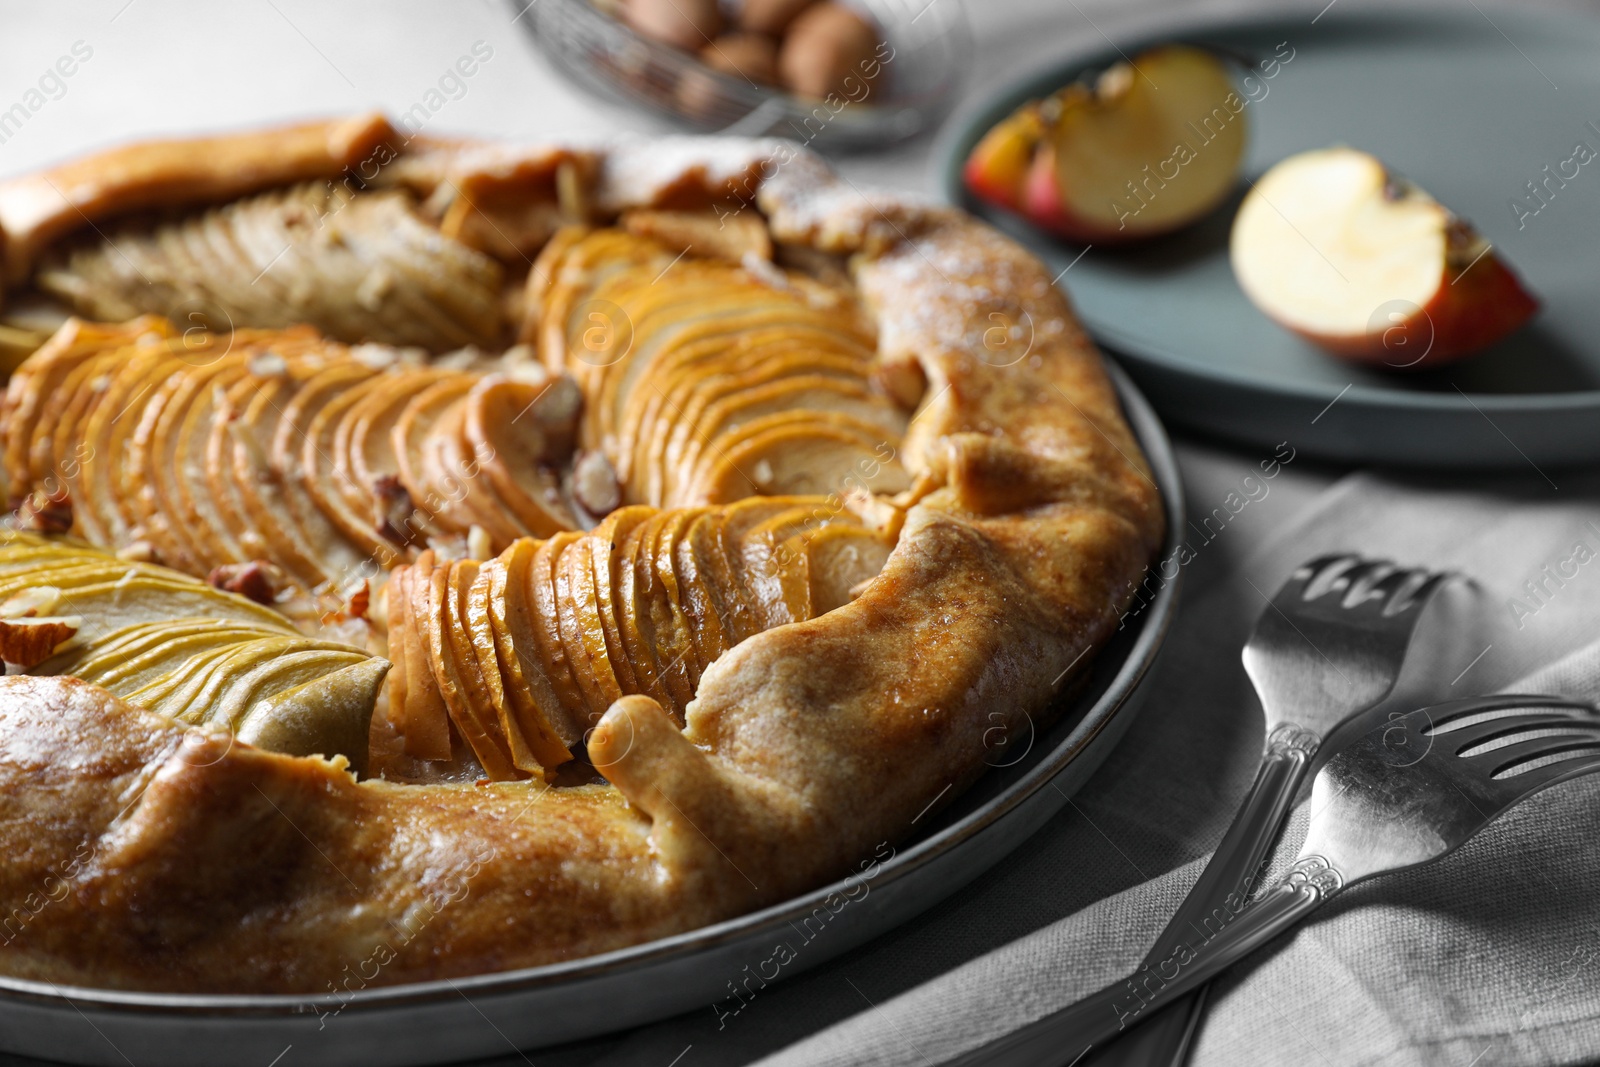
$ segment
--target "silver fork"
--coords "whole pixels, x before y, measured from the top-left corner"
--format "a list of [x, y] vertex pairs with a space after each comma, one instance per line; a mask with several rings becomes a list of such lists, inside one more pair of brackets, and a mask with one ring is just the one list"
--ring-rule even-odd
[[[1473, 698], [1411, 712], [1378, 725], [1332, 757], [1313, 783], [1309, 831], [1297, 859], [1276, 886], [1242, 911], [1221, 915], [1153, 966], [1143, 966], [1125, 980], [954, 1061], [962, 1065], [1075, 1063], [1089, 1050], [1187, 994], [1301, 920], [1345, 887], [1370, 877], [1430, 863], [1455, 850], [1502, 813], [1538, 791], [1600, 769], [1600, 719], [1593, 704], [1549, 696], [1499, 695]], [[1540, 713], [1505, 715], [1498, 713], [1533, 708]]]
[[[1292, 801], [1328, 737], [1354, 716], [1383, 702], [1395, 689], [1425, 605], [1451, 576], [1343, 554], [1318, 558], [1299, 567], [1271, 600], [1243, 650], [1244, 666], [1258, 694], [1265, 718], [1265, 746], [1255, 781], [1203, 872], [1148, 954], [1143, 965], [1156, 966], [1218, 910], [1239, 906], [1287, 817]], [[1125, 1064], [1182, 1063], [1204, 1005], [1204, 989], [1141, 1025], [1137, 1034], [1089, 1059], [1083, 1067]], [[1442, 698], [1443, 684], [1411, 683], [1407, 709]]]

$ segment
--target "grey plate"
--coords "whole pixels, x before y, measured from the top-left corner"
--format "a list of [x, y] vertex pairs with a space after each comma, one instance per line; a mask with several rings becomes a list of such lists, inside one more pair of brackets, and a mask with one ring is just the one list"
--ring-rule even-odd
[[[389, 1067], [454, 1062], [583, 1038], [694, 1010], [708, 1011], [750, 972], [771, 973], [776, 944], [788, 943], [794, 956], [777, 972], [783, 978], [825, 961], [911, 918], [986, 871], [1057, 812], [1124, 734], [1135, 711], [1138, 688], [1155, 658], [1175, 610], [1180, 574], [1137, 611], [1099, 654], [1085, 683], [1055, 722], [995, 757], [997, 765], [945, 811], [929, 818], [929, 830], [866, 876], [849, 879], [751, 915], [624, 950], [557, 965], [460, 979], [357, 991], [344, 997], [206, 996], [122, 993], [0, 978], [0, 1049], [62, 1062], [114, 1066], [268, 1064], [293, 1045], [284, 1067], [381, 1063]], [[1171, 521], [1162, 558], [1172, 557], [1184, 522], [1180, 478], [1165, 432], [1146, 401], [1119, 370], [1112, 368], [1128, 418], [1149, 459]]]
[[[1269, 322], [1242, 296], [1227, 262], [1227, 240], [1237, 198], [1191, 229], [1136, 250], [1089, 249], [1063, 279], [1088, 329], [1116, 353], [1168, 421], [1259, 446], [1288, 440], [1305, 452], [1342, 460], [1467, 467], [1550, 466], [1600, 460], [1600, 158], [1588, 164], [1520, 227], [1509, 201], [1527, 195], [1525, 184], [1571, 156], [1578, 141], [1600, 152], [1600, 19], [1479, 5], [1456, 12], [1374, 12], [1341, 4], [1314, 21], [1315, 3], [1299, 17], [1169, 25], [1156, 35], [1116, 43], [1128, 55], [1161, 40], [1181, 40], [1265, 58], [1284, 41], [1295, 53], [1245, 108], [1253, 126], [1245, 173], [1252, 179], [1289, 153], [1341, 143], [1371, 151], [1477, 225], [1545, 303], [1529, 327], [1491, 349], [1455, 366], [1410, 376], [1363, 369], [1333, 359]], [[1015, 107], [1119, 58], [1111, 47], [1066, 57], [957, 117], [942, 141], [945, 194], [1027, 243], [1059, 272], [1085, 249], [1054, 240], [966, 195], [960, 180], [960, 165], [981, 134]]]

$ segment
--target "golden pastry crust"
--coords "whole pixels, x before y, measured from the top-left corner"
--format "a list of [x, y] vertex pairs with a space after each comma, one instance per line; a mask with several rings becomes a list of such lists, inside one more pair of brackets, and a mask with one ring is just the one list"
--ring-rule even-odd
[[[598, 953], [703, 925], [812, 889], [907, 834], [930, 804], [948, 800], [984, 770], [995, 736], [1023, 736], [1028, 718], [1045, 715], [1063, 679], [1112, 634], [1164, 529], [1159, 495], [1096, 354], [1042, 265], [1017, 245], [957, 211], [896, 196], [863, 197], [807, 154], [781, 143], [677, 139], [598, 154], [588, 194], [596, 211], [704, 206], [764, 215], [780, 252], [844, 255], [877, 330], [879, 361], [928, 383], [897, 458], [911, 479], [897, 541], [883, 569], [852, 601], [821, 616], [755, 633], [705, 669], [681, 730], [657, 701], [636, 694], [613, 702], [588, 738], [588, 756], [611, 784], [552, 789], [541, 782], [417, 785], [357, 780], [321, 759], [283, 756], [176, 727], [70, 678], [0, 680], [0, 849], [17, 858], [0, 873], [0, 899], [11, 909], [49, 885], [47, 905], [11, 913], [18, 930], [0, 956], [0, 969], [18, 976], [94, 986], [187, 991], [321, 992], [542, 964]], [[498, 150], [438, 146], [416, 153], [407, 179], [422, 184]]]

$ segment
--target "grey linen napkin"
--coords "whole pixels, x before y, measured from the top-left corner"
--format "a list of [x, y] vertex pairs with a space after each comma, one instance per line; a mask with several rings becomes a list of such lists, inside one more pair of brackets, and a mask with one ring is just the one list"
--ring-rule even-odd
[[[1219, 983], [1195, 1047], [1195, 1064], [1569, 1064], [1600, 1060], [1600, 780], [1599, 776], [1556, 787], [1524, 804], [1453, 856], [1433, 866], [1353, 887], [1298, 930], [1243, 962]], [[1593, 481], [1426, 489], [1366, 474], [1344, 479], [1257, 552], [1187, 597], [1139, 726], [1103, 774], [1123, 769], [1146, 783], [1144, 808], [1068, 808], [1131, 858], [1166, 819], [1180, 828], [1193, 817], [1177, 805], [1201, 805], [1225, 814], [1247, 783], [1260, 732], [1237, 653], [1265, 599], [1298, 562], [1329, 549], [1351, 548], [1416, 564], [1456, 566], [1482, 579], [1495, 629], [1484, 653], [1456, 683], [1462, 696], [1507, 688], [1600, 698], [1600, 565], [1600, 501]], [[1195, 860], [1010, 941], [760, 1061], [766, 1067], [830, 1064], [934, 1065], [1114, 981], [1136, 965], [1197, 875], [1203, 860]], [[1286, 833], [1274, 864], [1281, 869], [1305, 836], [1303, 807]], [[1214, 842], [1222, 823], [1211, 819], [1204, 828], [1178, 829]], [[1102, 851], [1081, 857], [1084, 864], [1115, 862]], [[1210, 501], [1191, 499], [1191, 515], [1204, 516]], [[1056, 892], [1048, 877], [1030, 886], [1038, 894]], [[1213, 768], [1220, 778], [1196, 781], [1195, 768]], [[1231, 756], [1219, 762], [1206, 754], [1220, 746]]]

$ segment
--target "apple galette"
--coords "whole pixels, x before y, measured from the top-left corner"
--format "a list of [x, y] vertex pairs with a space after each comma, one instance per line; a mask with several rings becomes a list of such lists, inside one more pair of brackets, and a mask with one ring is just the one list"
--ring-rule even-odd
[[382, 959], [371, 985], [537, 965], [622, 947], [727, 918], [837, 878], [973, 780], [1114, 631], [1164, 528], [1159, 497], [1095, 352], [1039, 262], [958, 210], [854, 190], [806, 153], [780, 142], [675, 139], [580, 152], [401, 137], [379, 117], [237, 136], [130, 147], [0, 184], [6, 296], [0, 335], [15, 364], [0, 412], [10, 525], [0, 542], [0, 835], [0, 972], [57, 982], [144, 990], [328, 992], [360, 962]]

